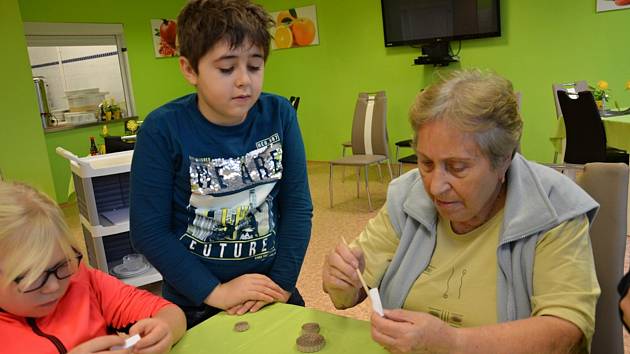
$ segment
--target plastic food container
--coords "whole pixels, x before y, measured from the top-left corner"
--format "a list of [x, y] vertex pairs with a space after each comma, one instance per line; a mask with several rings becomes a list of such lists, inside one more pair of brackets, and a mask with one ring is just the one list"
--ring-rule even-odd
[[98, 109], [98, 105], [105, 99], [105, 96], [110, 92], [99, 92], [99, 88], [89, 88], [87, 89], [74, 90], [70, 91], [65, 91], [68, 102], [70, 112], [78, 112], [95, 111]]
[[99, 93], [99, 88], [89, 88], [85, 89], [73, 90], [64, 91], [67, 97], [68, 96], [74, 96], [90, 94], [95, 94]]
[[65, 119], [69, 124], [78, 125], [90, 123], [97, 122], [97, 118], [95, 112], [65, 112], [64, 115]]

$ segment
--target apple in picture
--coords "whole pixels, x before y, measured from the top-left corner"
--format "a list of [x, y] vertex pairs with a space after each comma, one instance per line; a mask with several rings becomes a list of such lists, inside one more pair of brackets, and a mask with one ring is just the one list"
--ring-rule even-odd
[[176, 38], [177, 26], [176, 22], [172, 20], [162, 19], [162, 23], [159, 29], [159, 35], [161, 39], [173, 48], [177, 47], [176, 46]]

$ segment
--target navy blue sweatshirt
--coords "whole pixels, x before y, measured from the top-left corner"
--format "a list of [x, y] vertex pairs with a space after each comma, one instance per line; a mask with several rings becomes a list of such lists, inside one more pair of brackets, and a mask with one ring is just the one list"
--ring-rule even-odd
[[219, 126], [208, 121], [198, 110], [196, 93], [169, 102], [148, 115], [138, 134], [131, 167], [130, 233], [134, 247], [146, 256], [164, 277], [163, 297], [181, 306], [199, 306], [216, 286], [244, 274], [253, 273], [265, 274], [288, 292], [294, 289], [310, 237], [312, 209], [308, 183], [304, 148], [295, 112], [287, 100], [275, 95], [263, 93], [241, 124], [233, 126]]

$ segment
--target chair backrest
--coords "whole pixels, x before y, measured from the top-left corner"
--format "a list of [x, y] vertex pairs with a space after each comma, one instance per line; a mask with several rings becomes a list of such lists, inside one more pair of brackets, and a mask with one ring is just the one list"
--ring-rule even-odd
[[298, 96], [290, 96], [289, 101], [293, 107], [297, 112], [299, 104], [300, 100], [300, 97]]
[[359, 93], [355, 108], [351, 138], [353, 155], [382, 155], [389, 158], [389, 150], [386, 118], [387, 114], [387, 99], [384, 91], [372, 93]]
[[595, 331], [592, 343], [592, 354], [624, 354], [623, 331], [618, 309], [619, 297], [616, 288], [618, 283], [623, 276], [627, 228], [628, 173], [628, 166], [622, 163], [589, 163], [584, 166], [583, 173], [577, 177], [577, 183], [601, 205], [597, 216], [590, 229], [590, 235], [598, 281], [602, 292], [597, 305]]
[[104, 139], [105, 145], [105, 149], [106, 153], [110, 153], [117, 152], [132, 150], [134, 149], [135, 143], [133, 142], [127, 142], [122, 140], [120, 136], [105, 136]]
[[[514, 93], [516, 97], [519, 114], [520, 114], [521, 110], [522, 100], [522, 92], [518, 91], [515, 91]], [[521, 145], [520, 140], [516, 148], [516, 152], [521, 153]]]
[[557, 92], [562, 91], [567, 92], [571, 97], [575, 97], [578, 92], [589, 91], [588, 83], [584, 80], [579, 81], [566, 83], [553, 83], [552, 87], [556, 109], [556, 117], [558, 118], [562, 116], [562, 113], [558, 98]]
[[568, 163], [581, 164], [592, 162], [602, 162], [606, 161], [606, 139], [604, 126], [598, 111], [592, 92], [588, 91], [577, 92], [577, 98], [571, 98], [566, 91], [559, 90], [557, 93], [565, 125], [566, 133], [566, 145], [564, 161]]

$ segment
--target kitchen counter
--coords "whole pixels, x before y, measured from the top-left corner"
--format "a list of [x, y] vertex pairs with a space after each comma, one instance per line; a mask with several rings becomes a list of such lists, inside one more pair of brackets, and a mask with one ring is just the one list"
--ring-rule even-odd
[[68, 124], [60, 126], [56, 126], [44, 128], [44, 132], [45, 134], [58, 132], [87, 127], [100, 126], [108, 124], [112, 124], [121, 122], [125, 122], [133, 119], [138, 121], [138, 116], [132, 116], [124, 118], [106, 121], [100, 121], [77, 125]]

